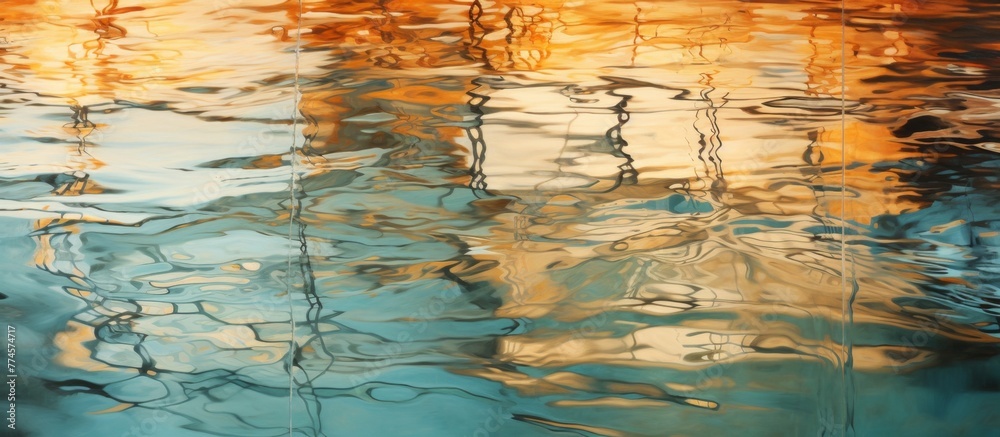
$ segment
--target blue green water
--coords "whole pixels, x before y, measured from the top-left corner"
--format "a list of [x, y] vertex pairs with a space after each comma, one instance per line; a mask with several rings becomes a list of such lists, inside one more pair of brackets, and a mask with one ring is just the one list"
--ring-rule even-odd
[[10, 436], [399, 436], [992, 435], [998, 429], [1000, 314], [1000, 161], [995, 120], [997, 58], [989, 19], [970, 29], [970, 18], [998, 16], [993, 4], [917, 2], [893, 8], [853, 2], [477, 2], [310, 2], [152, 2], [143, 5], [12, 2], [4, 17], [0, 97], [0, 319], [13, 329], [16, 426]]

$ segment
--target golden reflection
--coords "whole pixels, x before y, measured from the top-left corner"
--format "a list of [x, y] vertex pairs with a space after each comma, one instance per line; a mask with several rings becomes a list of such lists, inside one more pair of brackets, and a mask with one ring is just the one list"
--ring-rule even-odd
[[[190, 364], [193, 356], [206, 356], [216, 353], [235, 354], [238, 361], [260, 366], [271, 366], [281, 362], [288, 350], [284, 340], [265, 341], [247, 324], [272, 322], [276, 315], [235, 310], [231, 304], [181, 303], [155, 300], [157, 294], [166, 294], [172, 288], [194, 285], [206, 291], [214, 284], [246, 285], [252, 281], [245, 276], [261, 268], [260, 263], [252, 261], [236, 265], [238, 269], [229, 268], [234, 264], [221, 264], [213, 276], [193, 274], [185, 271], [158, 274], [138, 275], [128, 279], [133, 285], [140, 281], [153, 289], [140, 293], [142, 298], [122, 298], [114, 294], [120, 285], [99, 282], [91, 277], [94, 268], [87, 259], [79, 222], [97, 222], [102, 220], [82, 215], [73, 219], [63, 214], [63, 218], [36, 219], [34, 226], [38, 234], [34, 237], [37, 248], [32, 263], [39, 269], [69, 280], [77, 285], [62, 288], [66, 293], [79, 299], [88, 307], [67, 323], [66, 329], [55, 336], [53, 344], [60, 349], [53, 361], [60, 365], [81, 370], [155, 375], [156, 370], [192, 371], [198, 368]], [[128, 339], [140, 337], [168, 348], [185, 345], [173, 353], [161, 354], [128, 343]], [[144, 255], [132, 254], [135, 260], [153, 261]], [[149, 353], [157, 356], [155, 364], [148, 359]], [[221, 361], [213, 365], [225, 366]]]
[[126, 410], [136, 405], [135, 404], [127, 403], [120, 403], [120, 404], [101, 410], [88, 413], [93, 415], [104, 414], [108, 414], [115, 413]]
[[[470, 6], [469, 19], [470, 54], [482, 62], [487, 69], [498, 71], [537, 70], [546, 67], [545, 61], [551, 56], [550, 43], [557, 26], [562, 25], [559, 9], [562, 2], [501, 2], [486, 8], [480, 0], [474, 0]], [[546, 3], [559, 3], [553, 6]]]
[[120, 370], [91, 358], [93, 352], [86, 345], [96, 343], [97, 339], [92, 328], [81, 323], [71, 321], [66, 325], [66, 330], [57, 334], [53, 341], [56, 346], [62, 348], [56, 357], [54, 362], [67, 367], [96, 372], [107, 371], [116, 371]]
[[[847, 169], [847, 211], [828, 188], [840, 184], [840, 174], [826, 170], [845, 164], [901, 160], [915, 155], [891, 137], [892, 126], [848, 117], [845, 138], [840, 129], [841, 86], [848, 90], [848, 106], [860, 114], [867, 107], [850, 96], [868, 95], [862, 76], [850, 74], [841, 83], [840, 22], [834, 9], [812, 10], [807, 5], [778, 4], [687, 8], [643, 3], [607, 2], [579, 7], [472, 1], [467, 9], [435, 6], [442, 17], [430, 26], [430, 10], [418, 5], [382, 2], [375, 8], [352, 3], [353, 10], [308, 6], [306, 39], [311, 46], [330, 48], [331, 56], [347, 69], [386, 68], [405, 78], [431, 66], [446, 75], [467, 61], [483, 69], [479, 79], [446, 90], [421, 79], [392, 79], [379, 89], [336, 88], [304, 94], [310, 153], [321, 155], [370, 146], [393, 148], [410, 141], [450, 139], [468, 154], [473, 188], [520, 199], [501, 206], [496, 218], [502, 222], [487, 241], [469, 240], [482, 249], [479, 259], [497, 262], [499, 267], [481, 275], [511, 287], [496, 315], [513, 318], [551, 318], [569, 323], [616, 310], [663, 315], [726, 310], [745, 315], [732, 321], [688, 321], [671, 329], [692, 335], [674, 335], [640, 324], [626, 337], [612, 337], [609, 332], [552, 337], [525, 335], [506, 336], [497, 354], [502, 360], [542, 367], [599, 362], [645, 363], [684, 368], [742, 359], [786, 359], [796, 356], [839, 364], [844, 359], [828, 339], [808, 339], [802, 328], [760, 319], [820, 319], [833, 328], [844, 315], [839, 258], [814, 250], [817, 242], [833, 240], [836, 234], [805, 230], [830, 225], [819, 217], [847, 217], [863, 225], [880, 215], [911, 211], [924, 207], [899, 178], [864, 165]], [[712, 212], [673, 223], [652, 215], [599, 225], [578, 224], [579, 216], [616, 199], [664, 198], [673, 194], [709, 204]], [[594, 302], [573, 302], [574, 291], [558, 273], [598, 259], [617, 262], [630, 257], [637, 261], [606, 271], [605, 275], [640, 278], [679, 262], [671, 280], [626, 281], [618, 291]], [[789, 87], [788, 75], [778, 81], [761, 74], [756, 58], [797, 71], [795, 88], [816, 100], [766, 101], [768, 86]], [[755, 235], [718, 232], [741, 221], [770, 215], [802, 217], [789, 231]], [[908, 56], [915, 43], [898, 31], [884, 31], [875, 46], [859, 45], [849, 55]], [[901, 365], [890, 349], [859, 349], [858, 369], [875, 370]], [[606, 84], [618, 66], [656, 66], [671, 70], [671, 76], [628, 72], [647, 81]], [[431, 108], [456, 108], [468, 104], [475, 122], [466, 135], [443, 122], [457, 120]], [[902, 284], [871, 289], [871, 300], [883, 302], [903, 293], [914, 293], [912, 285]], [[747, 111], [797, 123], [786, 130], [762, 125], [744, 115]], [[860, 309], [854, 318], [892, 325], [905, 323], [887, 314]], [[556, 73], [573, 81], [563, 86], [535, 86]], [[467, 49], [460, 60], [450, 56], [450, 48], [460, 40]], [[511, 374], [505, 383], [514, 386], [537, 384]], [[423, 270], [388, 273], [400, 279], [419, 277]], [[955, 336], [982, 342], [988, 338], [968, 330]], [[789, 177], [780, 167], [804, 168], [800, 177]], [[679, 283], [698, 283], [699, 290], [677, 290]], [[841, 156], [841, 143], [846, 141], [850, 156]], [[440, 127], [420, 130], [434, 119]], [[805, 279], [810, 293], [797, 292]], [[380, 220], [372, 215], [366, 223], [374, 227]], [[733, 265], [759, 266], [741, 272]], [[349, 220], [329, 214], [321, 220]], [[376, 129], [369, 139], [358, 133]], [[393, 77], [375, 70], [373, 77]]]
[[[876, 226], [877, 218], [921, 210], [929, 205], [898, 170], [878, 170], [883, 162], [944, 159], [920, 149], [922, 139], [959, 144], [995, 117], [996, 100], [952, 93], [955, 84], [980, 84], [992, 67], [983, 61], [942, 58], [929, 51], [939, 34], [900, 26], [889, 17], [901, 11], [927, 15], [952, 12], [959, 6], [928, 3], [920, 10], [874, 2], [851, 2], [850, 28], [842, 29], [838, 6], [807, 3], [601, 1], [303, 1], [302, 35], [295, 35], [297, 7], [290, 2], [251, 1], [237, 11], [194, 0], [145, 2], [142, 7], [109, 2], [46, 2], [56, 9], [21, 0], [6, 2], [2, 17], [24, 29], [0, 53], [4, 77], [15, 78], [19, 89], [57, 100], [67, 113], [62, 135], [71, 137], [65, 173], [51, 180], [55, 196], [105, 193], [88, 173], [107, 164], [89, 154], [109, 125], [99, 121], [102, 105], [137, 104], [226, 121], [243, 107], [268, 107], [290, 100], [294, 68], [302, 70], [302, 170], [306, 179], [329, 172], [368, 170], [378, 158], [392, 163], [371, 177], [376, 192], [431, 184], [419, 170], [437, 165], [454, 171], [437, 182], [467, 187], [484, 198], [471, 206], [493, 220], [484, 235], [447, 234], [470, 248], [464, 265], [451, 260], [380, 266], [381, 281], [406, 283], [449, 268], [498, 287], [496, 318], [546, 320], [556, 326], [500, 337], [490, 359], [514, 366], [461, 371], [537, 396], [601, 390], [610, 396], [559, 402], [555, 405], [641, 408], [680, 404], [717, 410], [719, 402], [692, 397], [700, 390], [732, 388], [733, 380], [718, 376], [696, 383], [608, 383], [564, 369], [533, 377], [515, 366], [556, 369], [593, 363], [694, 371], [746, 361], [798, 360], [844, 367], [846, 358], [839, 339], [830, 337], [846, 317], [841, 219], [855, 227]], [[276, 334], [265, 339], [245, 324], [277, 322], [266, 314], [236, 315], [230, 304], [180, 304], [111, 298], [91, 280], [76, 221], [113, 224], [121, 222], [84, 214], [36, 220], [34, 266], [75, 283], [64, 290], [90, 307], [57, 335], [58, 364], [85, 370], [155, 371], [120, 343], [88, 351], [100, 328], [152, 337], [165, 352], [162, 370], [201, 371], [194, 359], [219, 350], [256, 365], [279, 365], [286, 350]], [[899, 298], [923, 293], [914, 283], [926, 280], [971, 287], [967, 278], [910, 272], [907, 264], [859, 252], [853, 277], [861, 286], [852, 321], [911, 332], [922, 329], [917, 319], [901, 316]], [[228, 260], [198, 272], [178, 270], [127, 277], [158, 291], [194, 285], [200, 293], [238, 293], [263, 266], [260, 262]], [[942, 358], [930, 348], [883, 345], [854, 348], [854, 369], [876, 372], [911, 370]], [[408, 219], [354, 204], [350, 214], [323, 212], [300, 218], [305, 225], [348, 224], [366, 229], [405, 227]], [[998, 340], [970, 326], [950, 326], [935, 333], [947, 340], [992, 344]], [[900, 133], [905, 119], [928, 113], [940, 119], [943, 132]], [[280, 169], [287, 154], [251, 156], [250, 169]], [[906, 83], [900, 70], [921, 67], [920, 84]], [[969, 224], [957, 219], [928, 231], [940, 234]], [[301, 66], [292, 65], [292, 47], [302, 38]], [[439, 221], [463, 218], [467, 212], [440, 211]], [[914, 107], [929, 101], [938, 106], [924, 114]], [[618, 431], [559, 424], [609, 435]], [[339, 272], [318, 272], [316, 279], [336, 279]], [[284, 123], [288, 113], [259, 117]], [[436, 239], [409, 230], [419, 242]], [[465, 264], [495, 265], [483, 272]], [[197, 258], [177, 253], [172, 262]], [[372, 256], [349, 267], [382, 260]]]
[[[289, 11], [263, 6], [243, 5], [260, 13], [254, 20], [244, 21], [241, 17], [229, 15], [214, 2], [176, 1], [148, 2], [142, 6], [120, 5], [118, 0], [106, 0], [102, 2], [26, 2], [7, 5], [3, 13], [6, 22], [14, 23], [14, 33], [8, 38], [12, 44], [0, 55], [6, 63], [4, 70], [35, 92], [64, 100], [71, 106], [83, 108], [120, 101], [147, 104], [153, 102], [181, 102], [206, 96], [192, 94], [186, 90], [194, 88], [224, 88], [235, 85], [258, 88], [252, 82], [264, 79], [273, 64], [271, 56], [233, 56], [249, 46], [271, 47], [275, 55], [290, 43], [273, 36], [274, 29], [289, 26]], [[219, 21], [201, 19], [207, 16]]]

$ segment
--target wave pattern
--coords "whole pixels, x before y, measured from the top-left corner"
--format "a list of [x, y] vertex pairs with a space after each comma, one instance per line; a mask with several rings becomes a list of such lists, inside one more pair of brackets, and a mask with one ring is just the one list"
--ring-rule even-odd
[[275, 0], [99, 2], [8, 0], [0, 16], [0, 251], [4, 256], [0, 316], [19, 331], [19, 426], [28, 435], [288, 435], [543, 436], [988, 434], [1000, 424], [988, 407], [997, 400], [1000, 325], [997, 95], [996, 6], [978, 1], [890, 5], [860, 0], [791, 2], [683, 1], [281, 1]]

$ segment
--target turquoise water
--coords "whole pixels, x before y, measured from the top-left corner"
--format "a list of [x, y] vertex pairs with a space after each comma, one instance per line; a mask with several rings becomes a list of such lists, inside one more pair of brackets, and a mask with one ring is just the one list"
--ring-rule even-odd
[[995, 26], [996, 6], [980, 2], [881, 4], [862, 2], [403, 2], [172, 1], [88, 3], [5, 1], [0, 70], [0, 320], [14, 329], [16, 402], [16, 435], [49, 436], [386, 436], [992, 435], [997, 430], [1000, 242]]

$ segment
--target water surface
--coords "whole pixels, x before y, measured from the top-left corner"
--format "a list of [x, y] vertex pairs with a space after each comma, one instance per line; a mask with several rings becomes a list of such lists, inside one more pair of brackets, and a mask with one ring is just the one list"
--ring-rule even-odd
[[674, 1], [467, 1], [284, 2], [271, 0], [103, 2], [13, 0], [0, 13], [0, 208], [4, 320], [18, 329], [18, 429], [25, 435], [441, 436], [980, 435], [996, 430], [999, 265], [997, 87], [996, 5], [973, 1], [941, 3]]

